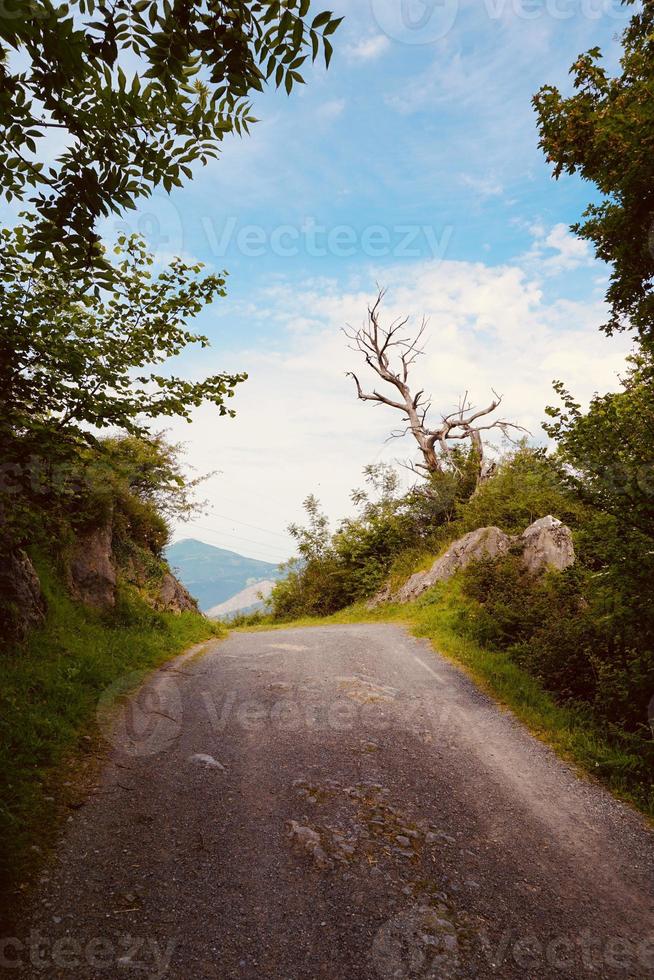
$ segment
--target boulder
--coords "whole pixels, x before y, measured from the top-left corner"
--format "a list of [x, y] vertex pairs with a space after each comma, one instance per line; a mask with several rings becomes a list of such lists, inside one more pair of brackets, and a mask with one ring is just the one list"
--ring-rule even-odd
[[30, 630], [43, 624], [45, 620], [47, 605], [36, 570], [28, 556], [23, 550], [17, 549], [4, 554], [0, 570], [0, 591], [2, 595], [2, 605], [0, 609], [0, 617], [2, 624], [3, 639], [24, 640]]
[[178, 613], [185, 611], [198, 612], [196, 601], [172, 573], [165, 571], [154, 604], [155, 608], [160, 611], [167, 611]]
[[441, 557], [437, 559], [429, 570], [412, 575], [393, 598], [399, 602], [411, 601], [438, 582], [449, 579], [458, 571], [473, 562], [485, 558], [495, 558], [507, 554], [511, 546], [512, 539], [497, 527], [492, 526], [477, 529], [456, 540]]
[[526, 568], [532, 573], [537, 573], [547, 568], [551, 568], [561, 571], [574, 563], [575, 556], [571, 530], [559, 520], [550, 515], [533, 522], [522, 534], [520, 540], [523, 548], [522, 555], [522, 560]]
[[68, 567], [68, 582], [72, 595], [77, 599], [97, 609], [113, 608], [116, 600], [116, 573], [112, 552], [112, 531], [111, 522], [103, 526], [90, 528], [78, 533]]

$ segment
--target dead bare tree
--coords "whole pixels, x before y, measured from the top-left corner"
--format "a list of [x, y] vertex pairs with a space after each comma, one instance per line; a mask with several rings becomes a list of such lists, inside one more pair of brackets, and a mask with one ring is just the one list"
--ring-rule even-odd
[[495, 419], [484, 424], [477, 424], [494, 412], [502, 402], [502, 397], [493, 390], [493, 400], [485, 408], [477, 409], [470, 403], [467, 391], [455, 411], [441, 417], [441, 423], [432, 428], [426, 421], [432, 402], [422, 389], [413, 394], [409, 386], [409, 374], [411, 366], [424, 351], [421, 345], [427, 326], [427, 321], [424, 317], [415, 336], [406, 331], [410, 317], [399, 318], [384, 328], [380, 323], [380, 310], [385, 293], [381, 288], [373, 305], [368, 307], [367, 322], [358, 330], [348, 327], [343, 331], [351, 342], [351, 348], [363, 354], [367, 364], [384, 382], [399, 394], [395, 398], [378, 391], [365, 392], [356, 374], [348, 372], [355, 382], [359, 399], [387, 405], [403, 413], [404, 429], [392, 433], [391, 437], [400, 437], [410, 432], [418, 443], [424, 462], [411, 465], [427, 474], [441, 472], [446, 464], [453, 465], [451, 440], [470, 440], [479, 461], [479, 481], [484, 479], [492, 472], [493, 464], [486, 458], [482, 432], [496, 429], [511, 439], [511, 430], [526, 432], [522, 427], [505, 420]]

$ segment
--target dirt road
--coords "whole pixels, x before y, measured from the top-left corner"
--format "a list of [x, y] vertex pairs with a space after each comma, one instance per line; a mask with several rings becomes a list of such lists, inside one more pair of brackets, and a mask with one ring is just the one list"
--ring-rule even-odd
[[159, 674], [112, 723], [116, 691], [108, 692], [100, 712], [101, 724], [113, 743], [111, 760], [95, 793], [69, 822], [56, 858], [36, 890], [31, 918], [4, 951], [5, 965], [14, 961], [22, 976], [76, 977], [267, 978], [274, 980], [487, 977], [654, 977], [654, 836], [639, 817], [595, 785], [581, 779], [426, 644], [389, 625], [360, 625], [237, 634], [211, 645], [203, 657], [180, 660]]

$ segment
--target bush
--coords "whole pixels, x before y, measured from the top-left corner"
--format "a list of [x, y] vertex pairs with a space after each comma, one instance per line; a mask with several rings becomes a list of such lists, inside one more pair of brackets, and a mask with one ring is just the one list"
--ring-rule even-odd
[[286, 577], [276, 583], [268, 600], [274, 620], [285, 621], [311, 616], [319, 616], [328, 615], [349, 604], [350, 599], [344, 584], [343, 570], [333, 555], [324, 555], [320, 560], [316, 559], [303, 564], [295, 562], [289, 563]]
[[463, 594], [475, 602], [461, 613], [461, 628], [481, 644], [506, 652], [515, 663], [529, 671], [562, 700], [583, 702], [589, 706], [598, 719], [647, 736], [647, 708], [654, 686], [654, 634], [651, 621], [636, 618], [636, 602], [625, 577], [621, 599], [611, 590], [611, 607], [606, 604], [606, 582], [580, 563], [562, 573], [553, 572], [541, 577], [530, 576], [514, 555], [492, 562], [484, 562], [471, 566], [461, 574]]
[[387, 580], [397, 587], [416, 570], [429, 567], [435, 555], [461, 534], [482, 526], [496, 525], [509, 534], [519, 533], [534, 520], [551, 513], [573, 527], [578, 562], [565, 572], [533, 577], [526, 572], [517, 553], [469, 567], [460, 578], [462, 601], [456, 604], [457, 628], [491, 651], [504, 652], [560, 699], [592, 712], [600, 722], [649, 738], [647, 708], [654, 691], [654, 606], [650, 584], [654, 581], [654, 559], [650, 537], [581, 499], [556, 458], [523, 445], [500, 460], [492, 477], [475, 489], [469, 477], [466, 457], [457, 458], [457, 466], [401, 495], [387, 468], [367, 468], [368, 490], [352, 495], [361, 508], [357, 517], [344, 521], [333, 535], [314, 498], [308, 500], [309, 527], [293, 529], [302, 556], [275, 587], [271, 602], [272, 617], [281, 620], [331, 614], [374, 593]]
[[352, 491], [352, 499], [359, 509], [357, 517], [343, 520], [333, 535], [317, 501], [312, 495], [304, 502], [309, 521], [306, 527], [292, 525], [289, 530], [298, 542], [299, 560], [288, 565], [287, 577], [276, 585], [269, 602], [274, 619], [286, 620], [311, 615], [328, 615], [372, 595], [383, 585], [397, 562], [409, 552], [422, 555], [438, 547], [459, 503], [469, 495], [474, 487], [473, 470], [474, 459], [470, 454], [456, 453], [453, 462], [457, 465], [421, 483], [406, 493], [399, 493], [399, 478], [392, 468], [382, 465], [365, 467], [366, 489]]
[[455, 523], [462, 533], [485, 526], [497, 526], [507, 533], [519, 533], [535, 520], [548, 514], [552, 514], [573, 527], [577, 525], [583, 512], [583, 507], [571, 491], [567, 488], [555, 463], [543, 450], [536, 450], [523, 446], [502, 459], [492, 477], [481, 484], [477, 490], [466, 500], [459, 503], [456, 509]]

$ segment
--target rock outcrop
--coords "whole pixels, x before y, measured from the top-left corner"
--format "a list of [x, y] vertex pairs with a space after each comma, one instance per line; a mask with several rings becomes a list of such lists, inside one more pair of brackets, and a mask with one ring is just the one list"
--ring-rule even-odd
[[383, 604], [389, 602], [393, 599], [393, 592], [391, 586], [387, 583], [373, 596], [366, 602], [366, 608], [370, 610], [374, 609]]
[[438, 582], [449, 579], [458, 571], [474, 561], [484, 558], [495, 558], [508, 553], [511, 543], [510, 537], [498, 528], [493, 526], [478, 529], [467, 534], [453, 543], [443, 555], [437, 559], [428, 571], [413, 574], [393, 597], [395, 601], [402, 602], [411, 601]]
[[495, 526], [480, 528], [459, 538], [433, 564], [430, 569], [413, 574], [400, 589], [393, 594], [387, 584], [368, 602], [368, 608], [374, 608], [388, 601], [403, 603], [412, 601], [438, 582], [448, 580], [458, 571], [475, 561], [498, 558], [508, 554], [511, 549], [521, 551], [523, 563], [529, 572], [536, 574], [549, 567], [561, 571], [574, 563], [575, 557], [571, 532], [569, 528], [553, 516], [549, 515], [534, 522], [519, 536], [510, 536]]
[[[111, 523], [78, 533], [68, 567], [68, 584], [73, 597], [97, 609], [109, 609], [115, 606], [118, 562], [113, 550], [113, 539]], [[123, 561], [119, 570], [121, 578], [135, 586], [145, 601], [157, 610], [178, 613], [185, 611], [198, 612], [196, 601], [163, 562], [163, 569], [150, 567], [153, 562], [139, 561], [131, 557], [128, 562]]]
[[22, 641], [30, 630], [43, 624], [46, 615], [47, 605], [36, 570], [28, 556], [23, 550], [19, 549], [4, 555], [0, 568], [0, 591], [3, 597], [2, 612], [2, 627], [5, 638]]
[[77, 535], [68, 566], [68, 584], [73, 597], [97, 609], [113, 608], [116, 600], [116, 572], [112, 550], [112, 531], [111, 522], [102, 526], [90, 528], [81, 532]]
[[525, 566], [531, 573], [537, 573], [547, 568], [551, 568], [561, 571], [574, 563], [575, 559], [574, 548], [570, 529], [559, 520], [550, 515], [533, 522], [523, 533], [520, 539], [522, 546], [522, 559]]
[[186, 611], [198, 612], [197, 603], [183, 585], [169, 572], [164, 572], [158, 592], [154, 600], [154, 607], [158, 610], [179, 613]]
[[[116, 605], [118, 581], [133, 587], [144, 601], [158, 611], [180, 613], [187, 611], [198, 613], [197, 602], [171, 572], [166, 562], [153, 552], [135, 546], [131, 557], [125, 558], [125, 547], [113, 549], [116, 544], [112, 519], [100, 525], [71, 529], [73, 536], [71, 549], [65, 554], [64, 582], [72, 598], [98, 610], [112, 610]], [[36, 570], [26, 552], [0, 540], [0, 639], [14, 643], [23, 641], [31, 630], [45, 624], [47, 605]], [[62, 556], [60, 551], [50, 558], [58, 563]]]

